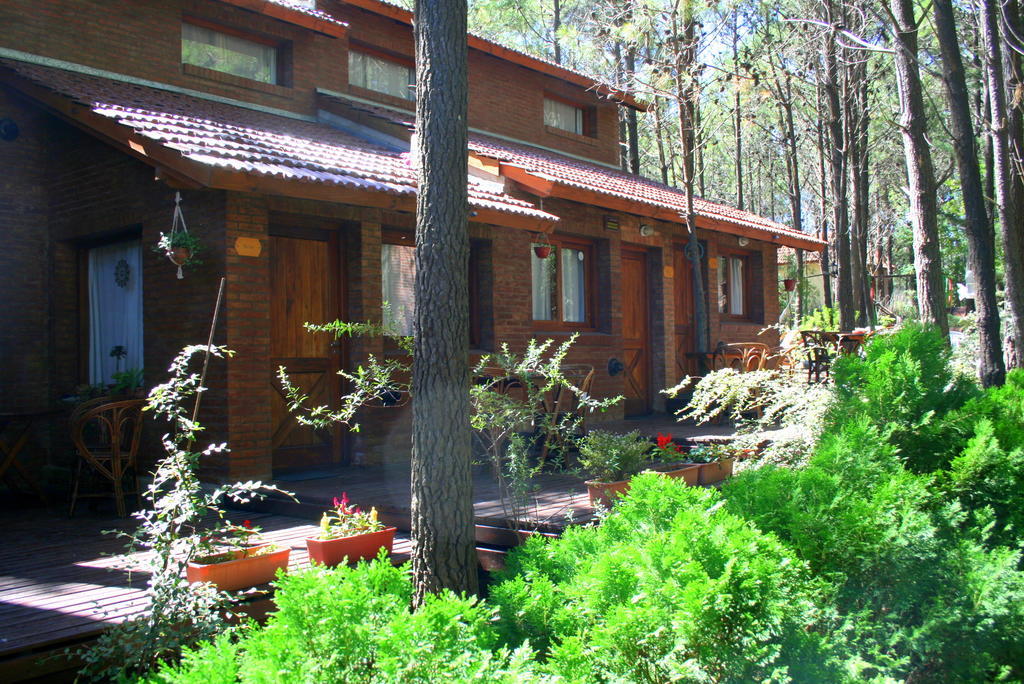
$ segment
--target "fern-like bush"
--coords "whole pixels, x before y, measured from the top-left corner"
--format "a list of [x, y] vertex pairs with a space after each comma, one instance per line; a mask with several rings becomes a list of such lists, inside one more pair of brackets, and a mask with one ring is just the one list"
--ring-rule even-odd
[[505, 642], [513, 645], [527, 640], [544, 654], [549, 673], [579, 682], [756, 681], [799, 679], [805, 681], [834, 681], [837, 674], [818, 628], [822, 622], [820, 585], [781, 543], [724, 510], [717, 491], [688, 487], [659, 474], [647, 473], [634, 477], [630, 493], [597, 527], [569, 529], [557, 542], [535, 537], [513, 552], [503, 581], [493, 588], [490, 599], [499, 606]]

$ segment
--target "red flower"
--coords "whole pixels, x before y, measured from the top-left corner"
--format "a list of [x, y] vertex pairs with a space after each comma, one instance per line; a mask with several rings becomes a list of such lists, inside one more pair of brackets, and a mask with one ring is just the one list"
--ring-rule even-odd
[[242, 522], [242, 526], [247, 529], [252, 529], [252, 524], [250, 520], [245, 520]]
[[664, 449], [668, 447], [672, 442], [672, 438], [671, 434], [665, 435], [659, 432], [657, 438], [657, 445], [659, 449]]

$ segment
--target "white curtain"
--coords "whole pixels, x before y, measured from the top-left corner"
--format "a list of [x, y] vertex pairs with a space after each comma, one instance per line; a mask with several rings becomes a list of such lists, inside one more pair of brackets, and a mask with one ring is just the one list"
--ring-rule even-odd
[[563, 248], [561, 252], [563, 315], [563, 322], [582, 322], [586, 320], [585, 296], [585, 254], [582, 250]]
[[555, 279], [555, 249], [544, 259], [537, 256], [533, 249], [536, 245], [531, 245], [532, 308], [533, 314], [533, 320], [542, 320], [546, 321], [553, 320], [553, 312], [552, 299], [556, 284]]
[[544, 102], [544, 115], [545, 125], [554, 127], [579, 134], [583, 134], [583, 109], [569, 104], [546, 98]]
[[89, 383], [111, 383], [113, 372], [144, 368], [143, 339], [141, 261], [141, 245], [138, 239], [91, 249], [88, 255], [89, 321]]
[[182, 23], [182, 54], [183, 62], [267, 83], [277, 83], [277, 51], [273, 46], [218, 32], [208, 28], [188, 23]]
[[349, 82], [354, 85], [400, 98], [412, 100], [415, 96], [413, 70], [408, 66], [376, 57], [368, 54], [349, 50]]
[[743, 279], [744, 269], [744, 262], [742, 258], [733, 257], [729, 259], [731, 272], [729, 301], [730, 303], [730, 314], [737, 315], [744, 315], [744, 283]]
[[409, 336], [413, 334], [415, 310], [414, 290], [415, 286], [415, 247], [385, 243], [381, 245], [382, 291], [382, 300], [385, 305], [384, 314], [384, 324], [386, 329], [395, 334]]

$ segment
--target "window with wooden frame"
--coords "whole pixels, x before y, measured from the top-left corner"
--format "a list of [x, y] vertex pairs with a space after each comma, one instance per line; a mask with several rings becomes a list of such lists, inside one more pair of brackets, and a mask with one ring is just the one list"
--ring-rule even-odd
[[594, 114], [594, 109], [553, 96], [544, 96], [544, 125], [575, 134], [595, 137]]
[[263, 83], [281, 85], [284, 80], [283, 73], [284, 59], [281, 42], [223, 27], [193, 18], [189, 18], [182, 22], [182, 63], [208, 69]]
[[370, 48], [350, 47], [348, 54], [349, 85], [351, 85], [405, 100], [415, 100], [415, 69], [411, 62], [376, 51]]
[[[399, 231], [386, 231], [382, 233], [381, 256], [382, 308], [382, 317], [384, 328], [395, 335], [412, 336], [415, 316], [415, 243], [412, 235]], [[470, 326], [469, 343], [472, 348], [479, 348], [481, 337], [481, 318], [476, 284], [479, 283], [479, 251], [474, 244], [471, 248], [467, 277], [469, 285]]]
[[753, 282], [750, 256], [746, 254], [728, 253], [719, 255], [717, 262], [717, 284], [718, 312], [730, 317], [741, 318], [750, 318], [752, 310], [751, 305], [751, 286]]
[[[533, 243], [531, 249], [532, 319], [546, 327], [573, 329], [593, 328], [595, 279], [594, 275], [595, 261], [594, 244], [586, 241], [559, 238], [550, 240], [547, 244]], [[546, 257], [541, 255], [548, 250]]]

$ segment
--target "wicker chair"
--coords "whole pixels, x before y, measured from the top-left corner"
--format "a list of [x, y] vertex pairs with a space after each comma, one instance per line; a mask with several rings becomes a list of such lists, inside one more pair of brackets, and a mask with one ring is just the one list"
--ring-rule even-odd
[[[595, 376], [595, 369], [589, 365], [565, 365], [562, 370], [565, 377], [574, 384], [579, 393], [565, 387], [558, 387], [550, 396], [545, 396], [543, 409], [550, 421], [549, 427], [544, 433], [539, 463], [544, 464], [551, 449], [555, 449], [561, 454], [565, 454], [568, 439], [573, 436], [560, 429], [563, 418], [573, 415], [584, 421], [585, 417], [579, 402], [579, 394], [589, 395]], [[585, 433], [585, 424], [581, 422], [580, 431]]]
[[[84, 469], [111, 483], [118, 516], [125, 517], [127, 513], [124, 498], [126, 494], [132, 494], [139, 498], [139, 491], [136, 462], [140, 442], [142, 425], [142, 411], [146, 400], [101, 398], [87, 402], [73, 412], [71, 420], [71, 434], [77, 453], [77, 461], [68, 515], [73, 515], [78, 498], [110, 496], [107, 492], [79, 493]], [[130, 489], [125, 489], [125, 479], [130, 476], [132, 485]]]

